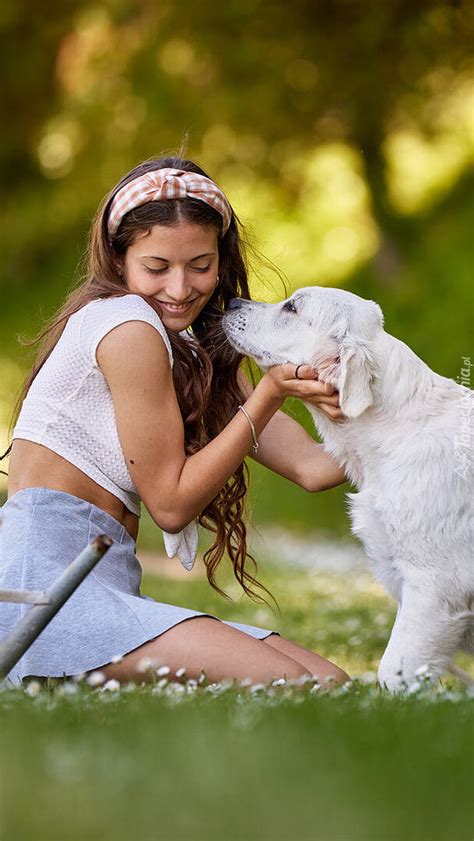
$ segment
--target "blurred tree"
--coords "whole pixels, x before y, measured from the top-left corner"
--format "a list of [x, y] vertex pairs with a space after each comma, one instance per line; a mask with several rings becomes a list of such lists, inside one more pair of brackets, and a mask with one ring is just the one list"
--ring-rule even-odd
[[[29, 194], [32, 217], [46, 197], [52, 209], [42, 221], [56, 234], [94, 208], [98, 195], [125, 167], [161, 148], [176, 148], [183, 132], [189, 130], [192, 152], [200, 152], [217, 169], [238, 160], [270, 180], [280, 175], [282, 162], [325, 141], [342, 140], [362, 152], [376, 217], [382, 230], [393, 229], [407, 217], [395, 212], [387, 188], [384, 140], [393, 127], [415, 125], [428, 134], [434, 130], [432, 100], [441, 84], [444, 94], [468, 68], [473, 5], [455, 2], [390, 0], [378, 5], [364, 0], [297, 0], [291, 4], [268, 0], [232, 0], [218, 7], [210, 0], [171, 2], [111, 0], [95, 4], [79, 2], [29, 4], [6, 0], [0, 22], [3, 38], [0, 65], [7, 83], [4, 129], [0, 143], [0, 167], [7, 188], [8, 215], [15, 234], [7, 242], [15, 253], [24, 223], [24, 193]], [[290, 202], [301, 186], [291, 173], [280, 183]], [[64, 187], [78, 196], [65, 215]], [[41, 233], [26, 230], [26, 240], [41, 243]]]

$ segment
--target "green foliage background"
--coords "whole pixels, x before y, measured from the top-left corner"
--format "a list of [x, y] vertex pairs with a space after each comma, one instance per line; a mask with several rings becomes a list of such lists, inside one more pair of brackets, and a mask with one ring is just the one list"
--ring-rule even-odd
[[[0, 152], [3, 200], [0, 332], [0, 445], [4, 451], [14, 395], [32, 357], [18, 342], [17, 335], [33, 336], [79, 279], [78, 262], [85, 246], [89, 224], [103, 193], [134, 163], [163, 151], [177, 150], [186, 134], [188, 155], [197, 159], [222, 185], [247, 228], [249, 240], [286, 273], [288, 290], [307, 284], [341, 285], [379, 302], [385, 313], [386, 329], [409, 344], [432, 368], [455, 379], [470, 348], [472, 221], [470, 202], [473, 147], [472, 60], [468, 57], [473, 7], [462, 3], [348, 0], [331, 2], [230, 0], [226, 4], [119, 0], [34, 4], [5, 0], [0, 17], [0, 65], [6, 85]], [[342, 488], [314, 497], [257, 467], [252, 505], [257, 523], [277, 519], [293, 527], [346, 531]], [[273, 301], [287, 294], [277, 275], [257, 263], [252, 270], [253, 296]], [[148, 544], [156, 539], [145, 515], [142, 541]], [[302, 410], [289, 406], [306, 423]]]

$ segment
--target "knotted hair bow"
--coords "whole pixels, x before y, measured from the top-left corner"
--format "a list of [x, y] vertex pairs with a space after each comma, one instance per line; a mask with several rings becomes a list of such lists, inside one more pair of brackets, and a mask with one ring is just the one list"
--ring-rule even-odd
[[163, 531], [164, 544], [168, 558], [177, 557], [185, 570], [191, 571], [194, 565], [196, 559], [198, 544], [198, 533], [197, 518], [183, 528], [183, 530], [176, 534], [171, 534]]
[[118, 229], [123, 216], [131, 210], [148, 202], [169, 199], [180, 199], [188, 197], [203, 201], [219, 212], [223, 220], [222, 234], [226, 233], [231, 222], [232, 210], [225, 196], [216, 184], [210, 179], [197, 173], [171, 168], [165, 168], [148, 172], [125, 185], [116, 193], [110, 207], [108, 218], [108, 232], [111, 239]]

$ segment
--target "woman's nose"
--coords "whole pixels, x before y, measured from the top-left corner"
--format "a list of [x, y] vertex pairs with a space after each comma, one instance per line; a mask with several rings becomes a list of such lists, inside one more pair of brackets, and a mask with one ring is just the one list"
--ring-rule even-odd
[[186, 300], [189, 296], [192, 290], [184, 271], [182, 272], [178, 271], [168, 278], [168, 282], [166, 286], [166, 294], [172, 299], [178, 303], [183, 300]]

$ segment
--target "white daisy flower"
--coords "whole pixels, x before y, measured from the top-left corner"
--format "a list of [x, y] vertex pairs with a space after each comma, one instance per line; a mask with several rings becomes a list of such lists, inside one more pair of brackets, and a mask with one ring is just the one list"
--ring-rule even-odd
[[303, 686], [309, 683], [313, 682], [312, 677], [312, 676], [308, 674], [304, 674], [295, 679], [296, 684], [299, 685]]
[[72, 682], [66, 682], [58, 687], [57, 691], [59, 695], [70, 695], [77, 694], [78, 690], [78, 686]]
[[250, 690], [249, 690], [251, 694], [255, 694], [261, 691], [265, 690], [266, 686], [264, 683], [256, 683], [251, 685]]
[[38, 681], [32, 680], [28, 682], [28, 684], [25, 689], [25, 693], [29, 695], [30, 697], [34, 697], [40, 693], [41, 689], [41, 685]]
[[102, 689], [105, 690], [111, 691], [115, 691], [119, 690], [121, 685], [119, 681], [115, 679], [110, 679], [103, 685]]
[[167, 690], [169, 694], [176, 695], [182, 695], [184, 694], [186, 690], [184, 685], [180, 683], [176, 682], [171, 682], [173, 683], [170, 683]]
[[148, 657], [142, 657], [138, 662], [136, 666], [136, 671], [140, 673], [144, 673], [149, 670], [157, 667], [159, 662]]
[[104, 673], [99, 670], [97, 670], [92, 672], [87, 678], [86, 681], [91, 687], [102, 685], [106, 681], [106, 677]]

